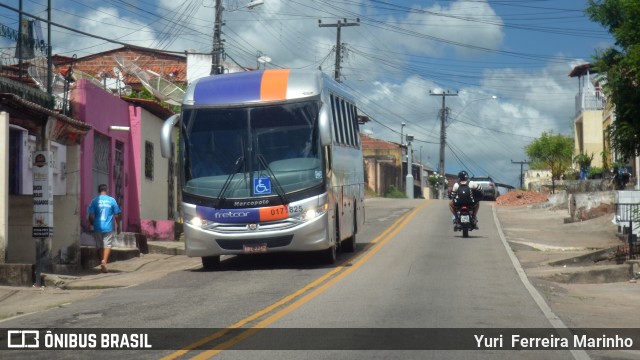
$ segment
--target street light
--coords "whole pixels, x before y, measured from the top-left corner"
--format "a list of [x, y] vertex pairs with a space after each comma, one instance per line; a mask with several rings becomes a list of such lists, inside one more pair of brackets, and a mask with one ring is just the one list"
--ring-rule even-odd
[[[213, 39], [212, 63], [210, 75], [221, 74], [225, 71], [221, 63], [221, 55], [223, 51], [222, 39], [221, 38], [222, 15], [224, 8], [222, 5], [222, 0], [216, 0], [215, 11], [215, 21]], [[254, 0], [243, 6], [230, 10], [233, 11], [245, 8], [252, 9], [265, 3], [264, 0]]]
[[414, 199], [414, 191], [413, 180], [414, 180], [412, 172], [412, 155], [411, 144], [414, 138], [413, 136], [407, 135], [406, 137], [408, 149], [407, 154], [407, 169], [408, 167], [406, 178], [406, 190], [405, 188], [406, 197], [410, 199]]

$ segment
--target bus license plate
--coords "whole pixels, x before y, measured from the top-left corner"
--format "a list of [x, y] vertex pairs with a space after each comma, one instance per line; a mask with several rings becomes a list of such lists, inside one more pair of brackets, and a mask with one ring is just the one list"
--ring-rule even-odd
[[470, 218], [469, 215], [462, 215], [461, 218], [461, 223], [468, 223], [470, 222]]
[[267, 244], [265, 243], [261, 243], [259, 244], [245, 244], [243, 245], [243, 249], [244, 253], [263, 253], [267, 252]]

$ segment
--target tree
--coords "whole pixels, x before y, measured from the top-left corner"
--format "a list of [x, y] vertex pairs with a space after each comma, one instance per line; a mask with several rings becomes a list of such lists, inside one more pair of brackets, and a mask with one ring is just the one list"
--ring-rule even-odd
[[600, 24], [608, 30], [615, 39], [615, 46], [595, 53], [593, 65], [594, 69], [604, 76], [604, 91], [615, 106], [616, 120], [609, 129], [609, 135], [612, 148], [625, 158], [633, 157], [640, 153], [640, 142], [638, 138], [640, 134], [640, 76], [640, 3], [636, 0], [589, 0], [589, 5], [585, 12], [591, 20]]
[[540, 164], [550, 169], [552, 176], [552, 192], [555, 192], [555, 183], [570, 165], [572, 163], [573, 147], [573, 138], [565, 135], [555, 135], [551, 132], [543, 132], [541, 136], [525, 147], [525, 151], [530, 159], [532, 163]]

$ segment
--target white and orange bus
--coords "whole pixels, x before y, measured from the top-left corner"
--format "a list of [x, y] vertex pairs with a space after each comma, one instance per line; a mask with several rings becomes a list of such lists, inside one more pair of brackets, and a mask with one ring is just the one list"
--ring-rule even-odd
[[204, 268], [219, 267], [221, 255], [257, 253], [317, 251], [326, 263], [335, 263], [337, 250], [352, 252], [356, 247], [356, 234], [364, 222], [364, 184], [362, 152], [355, 99], [339, 84], [321, 72], [273, 69], [218, 75], [201, 78], [190, 85], [186, 91], [180, 114], [167, 119], [162, 130], [162, 152], [165, 157], [171, 156], [171, 129], [177, 125], [180, 130], [178, 153], [179, 175], [181, 179], [182, 209], [187, 256], [201, 257]]

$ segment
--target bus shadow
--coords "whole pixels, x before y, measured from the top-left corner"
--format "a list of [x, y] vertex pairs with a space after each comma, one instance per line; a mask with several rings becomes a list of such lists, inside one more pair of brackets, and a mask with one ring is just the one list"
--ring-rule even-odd
[[315, 252], [300, 252], [241, 255], [237, 255], [230, 257], [221, 259], [220, 266], [215, 269], [196, 268], [189, 270], [193, 272], [213, 272], [236, 271], [275, 270], [289, 269], [300, 270], [312, 269], [333, 268], [340, 266], [349, 266], [349, 260], [360, 251], [364, 251], [365, 245], [358, 244], [354, 253], [346, 253], [338, 251], [335, 264], [328, 264], [323, 262], [321, 253]]

